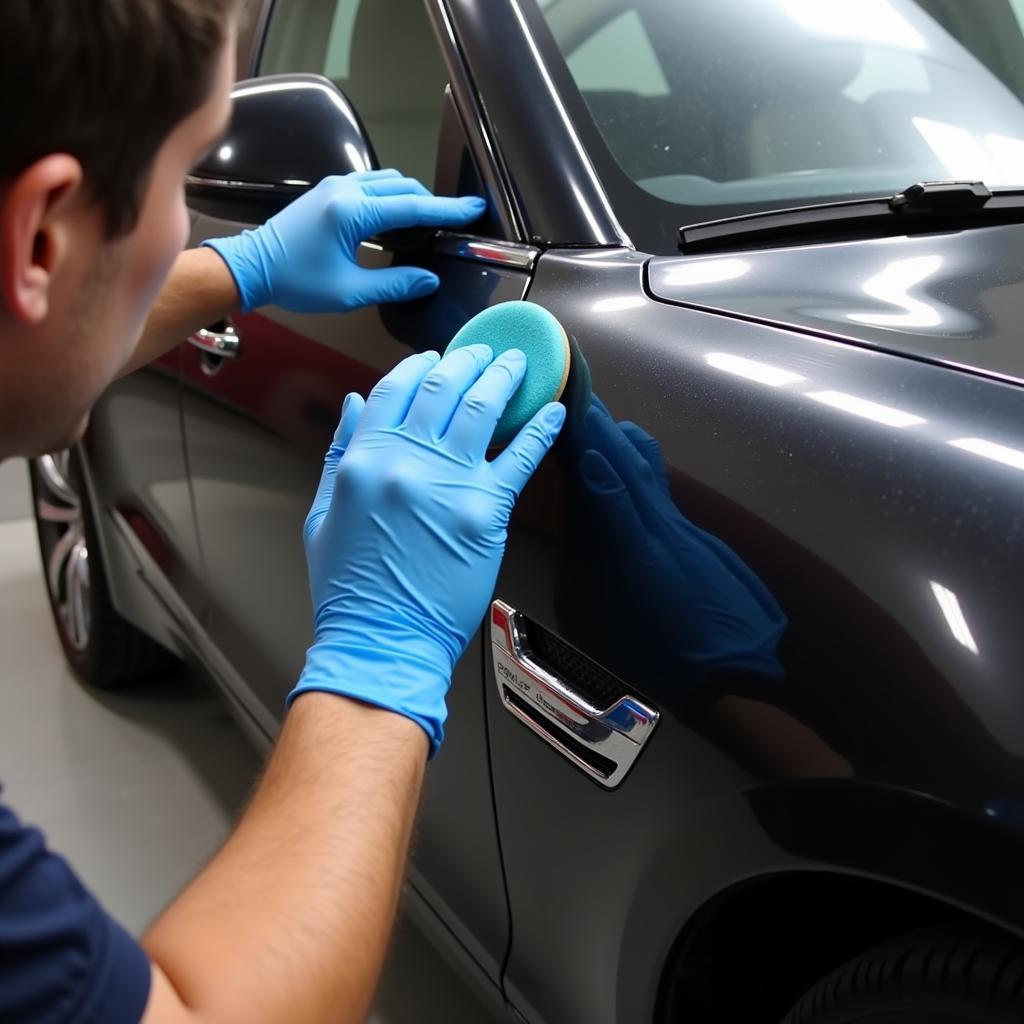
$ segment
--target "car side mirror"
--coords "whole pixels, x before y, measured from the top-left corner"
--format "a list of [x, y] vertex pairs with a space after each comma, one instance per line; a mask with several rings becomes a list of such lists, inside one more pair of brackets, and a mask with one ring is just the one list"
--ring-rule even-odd
[[189, 207], [215, 217], [247, 223], [261, 223], [325, 177], [376, 168], [379, 164], [362, 122], [340, 89], [330, 79], [314, 74], [285, 74], [240, 81], [233, 90], [233, 114], [228, 132], [208, 157], [188, 176], [186, 192]]

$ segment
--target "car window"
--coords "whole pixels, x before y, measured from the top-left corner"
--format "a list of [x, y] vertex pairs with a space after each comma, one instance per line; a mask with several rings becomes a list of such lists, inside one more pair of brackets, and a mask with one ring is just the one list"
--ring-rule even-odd
[[723, 0], [537, 0], [583, 100], [617, 164], [645, 193], [681, 206], [719, 209], [677, 218], [677, 224], [752, 209], [855, 196], [891, 194], [916, 181], [955, 178], [982, 179], [991, 187], [1024, 187], [1024, 39], [1021, 32], [1022, 0]]
[[568, 57], [568, 65], [579, 88], [586, 93], [598, 91], [623, 91], [642, 96], [667, 96], [670, 92], [669, 84], [643, 24], [636, 10], [628, 10], [615, 17], [574, 49]]
[[437, 43], [421, 0], [278, 0], [273, 9], [258, 73], [308, 72], [326, 75], [340, 86], [363, 120], [382, 166], [394, 166], [430, 186], [433, 182], [447, 73]]

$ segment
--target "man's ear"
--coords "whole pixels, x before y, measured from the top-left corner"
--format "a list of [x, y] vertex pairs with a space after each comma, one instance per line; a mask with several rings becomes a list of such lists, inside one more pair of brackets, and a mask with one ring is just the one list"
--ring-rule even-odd
[[52, 154], [41, 159], [22, 172], [0, 196], [0, 293], [10, 315], [28, 325], [38, 324], [48, 315], [54, 273], [66, 256], [71, 243], [70, 230], [64, 216], [73, 199], [81, 195], [83, 184], [83, 168], [75, 158], [66, 154]]

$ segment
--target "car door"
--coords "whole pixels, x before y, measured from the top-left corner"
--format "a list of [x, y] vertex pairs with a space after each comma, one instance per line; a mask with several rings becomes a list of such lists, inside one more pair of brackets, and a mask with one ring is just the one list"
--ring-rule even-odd
[[[241, 350], [238, 358], [218, 360], [189, 347], [183, 359], [185, 433], [197, 519], [208, 579], [209, 634], [222, 660], [226, 683], [270, 736], [283, 714], [285, 696], [297, 678], [312, 634], [301, 530], [345, 393], [366, 393], [387, 370], [414, 350], [441, 348], [472, 314], [493, 303], [522, 297], [529, 282], [530, 250], [499, 232], [499, 213], [478, 226], [484, 237], [444, 235], [412, 254], [366, 244], [361, 255], [367, 266], [388, 266], [395, 259], [415, 260], [439, 273], [441, 290], [427, 301], [332, 316], [298, 316], [273, 308], [234, 319]], [[480, 190], [459, 117], [448, 91], [445, 58], [420, 0], [278, 0], [269, 19], [258, 74], [308, 72], [327, 75], [343, 89], [363, 121], [381, 161], [446, 192]], [[496, 984], [507, 943], [507, 912], [491, 797], [481, 681], [482, 649], [477, 636], [459, 665], [449, 699], [448, 742], [429, 770], [410, 879]], [[245, 225], [199, 215], [191, 242], [241, 230]]]
[[[779, 273], [771, 289], [752, 287], [748, 316], [724, 314], [696, 295], [701, 282], [727, 282], [750, 272], [744, 251], [706, 261], [673, 255], [663, 262], [632, 251], [547, 250], [540, 258], [529, 296], [555, 313], [589, 362], [594, 391], [620, 427], [593, 433], [570, 413], [561, 438], [515, 512], [496, 592], [487, 693], [489, 736], [513, 935], [504, 981], [508, 997], [530, 1024], [622, 1024], [653, 1020], [779, 1020], [806, 985], [787, 991], [750, 968], [777, 947], [800, 968], [853, 920], [825, 901], [807, 911], [798, 899], [717, 922], [708, 908], [722, 893], [755, 892], [759, 878], [841, 868], [921, 886], [915, 869], [939, 856], [923, 793], [969, 808], [1020, 785], [1019, 701], [1001, 681], [1018, 678], [1022, 643], [1011, 617], [1020, 577], [1014, 474], [949, 460], [950, 444], [1014, 458], [1020, 439], [1019, 390], [855, 344], [779, 327], [797, 309], [831, 309], [857, 323], [858, 301], [806, 301], [807, 281], [837, 265], [869, 297], [903, 240], [885, 239], [871, 268], [857, 275], [827, 246], [806, 249], [802, 265], [782, 248], [758, 254]], [[655, 41], [632, 4], [553, 1], [548, 18], [580, 41], [547, 70], [570, 111], [573, 79], [608, 133], [624, 132], [647, 100], [680, 117], [688, 107], [662, 83]], [[910, 302], [890, 285], [884, 306], [864, 312], [863, 321], [891, 327], [942, 306]], [[641, 750], [623, 723], [588, 707], [659, 715]], [[682, 988], [708, 997], [670, 1014], [664, 984], [677, 954]], [[481, 72], [477, 78], [499, 133], [519, 112], [506, 109]], [[970, 886], [979, 873], [949, 859], [940, 885]], [[710, 53], [695, 5], [682, 40]], [[968, 619], [987, 632], [988, 667], [966, 625]], [[925, 835], [918, 864], [899, 862], [899, 854]], [[509, 78], [509, 64], [493, 59], [489, 83]], [[671, 302], [657, 282], [670, 266], [675, 290]], [[546, 50], [543, 21], [530, 22], [538, 52]], [[796, 909], [813, 925], [797, 945]], [[1002, 450], [980, 440], [981, 429], [1006, 440]], [[698, 112], [717, 81], [705, 75]], [[587, 198], [597, 211], [607, 202], [597, 187]], [[769, 298], [785, 309], [765, 324]], [[624, 172], [602, 165], [602, 182]], [[600, 469], [591, 449], [621, 477]], [[531, 173], [510, 158], [512, 175]]]

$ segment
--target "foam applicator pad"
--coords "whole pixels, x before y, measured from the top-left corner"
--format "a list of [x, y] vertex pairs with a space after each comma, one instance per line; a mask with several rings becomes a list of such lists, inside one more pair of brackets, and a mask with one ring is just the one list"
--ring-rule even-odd
[[448, 347], [446, 353], [473, 344], [487, 344], [496, 356], [509, 349], [518, 348], [527, 356], [527, 370], [522, 383], [510, 401], [497, 425], [492, 441], [493, 447], [507, 444], [530, 419], [546, 404], [560, 399], [565, 389], [571, 363], [570, 346], [565, 330], [554, 316], [539, 305], [524, 301], [510, 301], [487, 308], [475, 316], [460, 329]]

